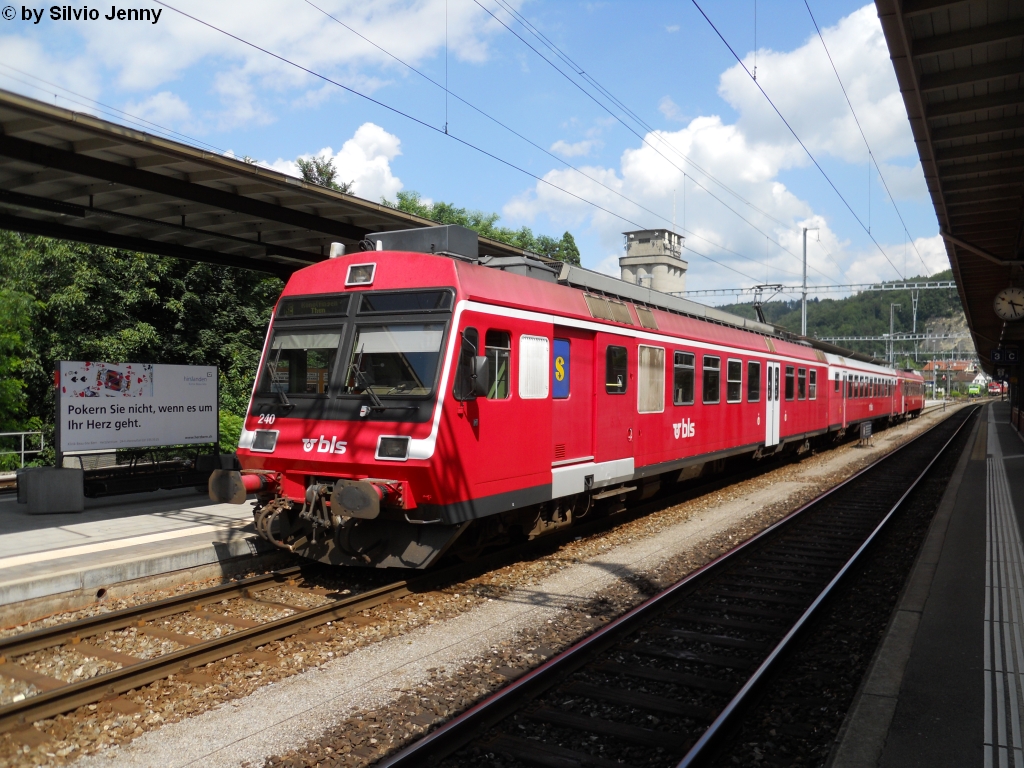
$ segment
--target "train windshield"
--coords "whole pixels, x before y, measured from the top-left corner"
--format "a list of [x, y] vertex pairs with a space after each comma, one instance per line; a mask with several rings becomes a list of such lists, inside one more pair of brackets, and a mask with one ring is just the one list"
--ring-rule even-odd
[[261, 381], [260, 391], [290, 394], [327, 394], [329, 378], [334, 365], [341, 337], [341, 332], [319, 332], [278, 330], [274, 335]]
[[378, 396], [423, 396], [431, 393], [440, 356], [445, 326], [441, 323], [366, 325], [357, 327], [345, 376], [344, 393], [359, 394], [368, 391]]

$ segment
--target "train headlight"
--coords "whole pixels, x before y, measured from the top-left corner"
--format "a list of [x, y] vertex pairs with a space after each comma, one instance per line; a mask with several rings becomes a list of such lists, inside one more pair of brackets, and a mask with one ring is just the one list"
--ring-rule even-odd
[[278, 438], [279, 432], [275, 430], [256, 430], [254, 436], [251, 450], [258, 452], [273, 452], [276, 446], [276, 442]]
[[378, 441], [375, 457], [379, 460], [406, 461], [408, 457], [410, 437], [386, 436], [381, 436]]

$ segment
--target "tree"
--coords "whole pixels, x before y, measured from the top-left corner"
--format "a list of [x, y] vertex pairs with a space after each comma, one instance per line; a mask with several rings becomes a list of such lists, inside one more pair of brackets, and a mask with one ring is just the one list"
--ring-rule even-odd
[[305, 181], [347, 194], [351, 192], [353, 181], [340, 184], [336, 181], [338, 170], [334, 167], [333, 159], [325, 156], [315, 156], [307, 160], [301, 157], [297, 158], [296, 162]]
[[54, 414], [53, 370], [59, 360], [91, 360], [218, 365], [221, 410], [241, 417], [245, 413], [271, 311], [283, 287], [281, 280], [256, 272], [0, 231], [0, 404], [0, 420], [17, 420], [23, 416], [41, 418], [51, 431]]
[[573, 237], [570, 232], [566, 231], [563, 235], [559, 243], [557, 252], [554, 257], [564, 262], [575, 265], [581, 265], [580, 253]]
[[573, 237], [569, 232], [565, 232], [560, 240], [544, 235], [535, 235], [529, 227], [524, 226], [518, 229], [498, 226], [499, 214], [457, 207], [453, 203], [441, 202], [425, 203], [419, 193], [414, 191], [397, 192], [397, 200], [391, 201], [385, 198], [381, 200], [383, 205], [429, 219], [443, 225], [454, 224], [469, 228], [481, 235], [533, 253], [574, 264], [580, 264], [580, 254]]
[[19, 425], [19, 420], [24, 414], [26, 402], [25, 383], [22, 376], [25, 364], [25, 341], [31, 330], [31, 296], [16, 291], [0, 288], [0, 431], [14, 431]]

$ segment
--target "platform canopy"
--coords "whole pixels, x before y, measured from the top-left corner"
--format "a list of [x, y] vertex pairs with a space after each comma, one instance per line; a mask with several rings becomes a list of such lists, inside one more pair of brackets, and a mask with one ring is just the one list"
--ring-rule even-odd
[[[88, 243], [286, 275], [328, 257], [331, 242], [342, 242], [349, 253], [373, 232], [432, 226], [434, 222], [367, 200], [321, 187], [267, 168], [0, 90], [0, 228]], [[480, 254], [521, 255], [523, 250], [480, 237]]]
[[1003, 324], [992, 309], [996, 292], [1011, 285], [1024, 286], [1022, 211], [1024, 204], [1024, 4], [1018, 0], [875, 0], [931, 196], [971, 332], [984, 369], [991, 372], [990, 351], [1001, 344], [1024, 344], [1024, 322]]

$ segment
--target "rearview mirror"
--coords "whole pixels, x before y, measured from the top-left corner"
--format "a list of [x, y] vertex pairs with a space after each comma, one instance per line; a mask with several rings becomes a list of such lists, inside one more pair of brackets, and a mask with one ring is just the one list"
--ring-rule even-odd
[[489, 391], [490, 385], [489, 372], [486, 356], [474, 356], [473, 359], [471, 379], [472, 385], [472, 395], [486, 397]]

